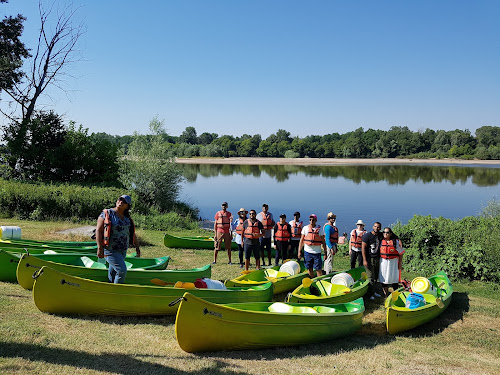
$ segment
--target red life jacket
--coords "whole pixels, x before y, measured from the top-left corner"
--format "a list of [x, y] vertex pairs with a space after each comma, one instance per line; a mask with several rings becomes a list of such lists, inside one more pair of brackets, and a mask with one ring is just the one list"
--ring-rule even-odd
[[247, 219], [247, 227], [244, 231], [244, 237], [250, 239], [257, 239], [260, 233], [260, 230], [258, 225], [260, 221], [256, 220], [253, 224], [251, 220], [252, 219]]
[[334, 230], [333, 233], [331, 230], [330, 233], [330, 242], [333, 243], [338, 243], [338, 230], [336, 226], [332, 225], [328, 222], [324, 225], [323, 229], [326, 234], [326, 230], [325, 229], [327, 225], [331, 225]]
[[239, 223], [236, 228], [236, 232], [238, 235], [242, 235], [243, 233], [243, 223], [246, 221], [239, 218]]
[[380, 254], [381, 258], [387, 259], [391, 259], [398, 258], [400, 254], [399, 253], [396, 249], [396, 243], [397, 239], [387, 241], [387, 240], [383, 239], [381, 243], [380, 250]]
[[303, 223], [304, 222], [296, 222], [294, 219], [293, 223], [292, 232], [292, 237], [300, 239], [302, 231]]
[[277, 223], [278, 230], [277, 231], [275, 234], [275, 239], [278, 241], [289, 241], [290, 239], [289, 224], [287, 223], [283, 224], [279, 223]]
[[314, 246], [321, 245], [323, 241], [319, 233], [320, 229], [320, 225], [315, 228], [311, 228], [313, 227], [309, 224], [309, 226], [308, 224], [309, 230], [307, 234], [304, 238], [304, 243], [310, 246]]
[[225, 212], [221, 210], [217, 213], [218, 217], [216, 221], [216, 227], [218, 232], [228, 233], [230, 228], [230, 221], [231, 213], [227, 211]]
[[263, 218], [261, 221], [262, 224], [264, 228], [264, 230], [271, 230], [274, 224], [272, 218], [271, 220], [271, 215], [270, 213], [264, 214], [264, 212], [261, 212]]
[[362, 231], [358, 237], [357, 232], [357, 231], [355, 228], [351, 234], [351, 239], [350, 239], [352, 248], [353, 247], [360, 248], [362, 247], [362, 237], [366, 232], [367, 231]]
[[[111, 228], [112, 228], [108, 209], [103, 209], [104, 215], [104, 225], [103, 240], [103, 244], [105, 247], [109, 246], [109, 242], [111, 234]], [[135, 225], [131, 217], [129, 217], [130, 222], [129, 233], [129, 244], [132, 245], [134, 244], [135, 232]]]

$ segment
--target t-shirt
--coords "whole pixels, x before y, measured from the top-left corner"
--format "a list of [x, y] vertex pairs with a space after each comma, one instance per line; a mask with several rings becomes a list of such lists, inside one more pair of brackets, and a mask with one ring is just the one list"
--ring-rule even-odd
[[362, 242], [366, 243], [368, 246], [368, 252], [371, 257], [375, 258], [380, 256], [380, 245], [382, 237], [382, 233], [379, 232], [379, 234], [375, 235], [370, 231], [370, 232], [365, 233], [362, 238]]
[[[105, 248], [109, 251], [118, 251], [122, 252], [127, 250], [128, 248], [130, 237], [130, 228], [131, 222], [129, 217], [120, 218], [113, 208], [108, 209], [109, 217], [111, 225], [111, 232], [109, 241], [109, 245]], [[100, 215], [104, 220], [105, 217], [104, 210]]]
[[[250, 238], [246, 238], [243, 233], [243, 241], [244, 245], [258, 245], [259, 243], [259, 238], [255, 238], [251, 239]], [[258, 225], [257, 225], [259, 229], [259, 233], [262, 233], [263, 229], [264, 229], [262, 224], [261, 222], [257, 220]], [[243, 232], [244, 232], [248, 226], [248, 220], [244, 222], [243, 227]]]
[[[356, 238], [359, 238], [359, 235], [364, 232], [366, 232], [363, 230], [353, 229], [350, 234], [350, 237], [351, 239], [355, 232], [356, 234]], [[361, 251], [361, 247], [359, 248], [355, 248], [357, 247], [353, 246], [350, 248], [354, 251], [359, 252]]]
[[[311, 253], [317, 254], [321, 254], [321, 245], [309, 245], [304, 242], [304, 251]], [[309, 225], [307, 225], [303, 227], [302, 231], [302, 235], [305, 236], [309, 233]], [[319, 235], [323, 237], [324, 237], [324, 232], [321, 226], [317, 225], [316, 228], [319, 228]]]
[[[299, 225], [296, 224], [299, 224], [303, 226], [303, 222], [304, 221], [300, 220], [296, 223], [292, 219], [289, 223], [291, 227], [292, 233], [293, 233], [295, 227]], [[300, 234], [299, 237], [292, 237], [291, 240], [294, 241], [299, 241], [300, 239]], [[300, 231], [301, 233], [301, 230]]]
[[[272, 226], [274, 226], [275, 222], [274, 223], [273, 215], [269, 212], [267, 212], [267, 216], [270, 218], [271, 222], [271, 228], [267, 230], [265, 230], [264, 235], [265, 233], [264, 238], [271, 238], [272, 232]], [[264, 217], [263, 213], [261, 212], [259, 213], [258, 213], [256, 218], [261, 222], [263, 221]]]
[[[235, 242], [240, 245], [242, 245], [242, 235], [238, 234], [236, 231], [237, 226], [238, 226], [240, 221], [240, 217], [239, 216], [232, 222], [231, 227], [231, 228], [235, 234]], [[248, 219], [246, 218], [243, 220], [245, 221]]]

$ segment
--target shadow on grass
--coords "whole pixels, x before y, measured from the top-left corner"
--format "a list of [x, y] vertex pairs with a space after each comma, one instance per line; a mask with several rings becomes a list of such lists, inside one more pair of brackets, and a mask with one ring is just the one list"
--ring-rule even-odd
[[[22, 359], [34, 362], [42, 362], [57, 365], [69, 366], [75, 368], [92, 370], [115, 374], [131, 375], [142, 374], [164, 374], [175, 375], [198, 374], [232, 374], [236, 375], [241, 374], [245, 374], [245, 372], [234, 372], [226, 368], [227, 364], [221, 361], [217, 360], [209, 367], [194, 371], [186, 371], [174, 368], [161, 364], [148, 362], [149, 355], [143, 355], [139, 354], [135, 356], [117, 353], [112, 353], [92, 354], [80, 351], [57, 348], [51, 348], [40, 345], [23, 343], [2, 342], [0, 345], [0, 357], [22, 358]], [[145, 358], [144, 362], [141, 358]]]
[[71, 315], [67, 315], [63, 317], [74, 319], [89, 321], [96, 321], [104, 324], [119, 325], [139, 325], [144, 324], [146, 325], [153, 324], [165, 326], [175, 325], [176, 315], [168, 316], [122, 316], [124, 317], [116, 316], [109, 316], [99, 315], [93, 316]]

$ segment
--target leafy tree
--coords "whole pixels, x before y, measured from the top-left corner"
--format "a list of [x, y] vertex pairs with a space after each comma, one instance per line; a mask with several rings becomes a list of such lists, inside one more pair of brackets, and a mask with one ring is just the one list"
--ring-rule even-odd
[[218, 148], [222, 151], [222, 156], [226, 157], [235, 156], [236, 154], [236, 142], [233, 136], [227, 135], [223, 135], [222, 137], [218, 138], [211, 143], [220, 147]]
[[495, 146], [500, 146], [500, 127], [490, 126], [483, 126], [479, 128], [475, 132], [478, 145], [486, 147]]
[[236, 148], [237, 153], [239, 156], [246, 157], [250, 157], [255, 155], [256, 151], [259, 146], [259, 144], [254, 138], [250, 137], [239, 142]]
[[210, 144], [213, 140], [217, 138], [219, 136], [215, 133], [211, 133], [205, 132], [198, 137], [198, 144], [205, 145], [206, 145]]
[[198, 139], [196, 129], [191, 126], [187, 126], [180, 136], [179, 140], [183, 143], [194, 144], [192, 145], [197, 144]]

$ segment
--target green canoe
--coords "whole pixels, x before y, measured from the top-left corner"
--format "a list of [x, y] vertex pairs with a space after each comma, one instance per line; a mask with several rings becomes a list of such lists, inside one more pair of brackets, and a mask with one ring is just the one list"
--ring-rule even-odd
[[[164, 246], [171, 248], [178, 248], [201, 249], [214, 249], [214, 238], [206, 236], [186, 237], [180, 237], [172, 235], [166, 233], [164, 236]], [[231, 250], [237, 250], [238, 248], [236, 243], [232, 241], [231, 246]], [[224, 250], [224, 244], [222, 244], [222, 250]]]
[[386, 315], [386, 322], [387, 330], [390, 334], [394, 334], [414, 328], [426, 323], [432, 320], [442, 313], [449, 305], [451, 301], [453, 292], [453, 287], [446, 273], [442, 271], [428, 278], [429, 282], [437, 289], [437, 295], [427, 294], [423, 294], [425, 301], [425, 305], [414, 309], [406, 308], [406, 299], [410, 293], [402, 288], [392, 293], [385, 301]]
[[[352, 269], [333, 273], [315, 278], [311, 280], [312, 282], [310, 286], [301, 285], [289, 294], [287, 298], [288, 302], [307, 303], [313, 303], [313, 302], [330, 304], [335, 303], [342, 303], [352, 301], [361, 297], [367, 292], [370, 280], [366, 279], [365, 267], [359, 267]], [[347, 288], [343, 285], [330, 284], [331, 277], [342, 272], [350, 274], [356, 283], [351, 288]]]
[[41, 241], [26, 239], [18, 239], [20, 240], [12, 239], [3, 239], [0, 241], [8, 241], [14, 245], [25, 246], [35, 245], [33, 246], [40, 246], [44, 245], [61, 247], [62, 246], [74, 248], [75, 247], [96, 247], [96, 240], [90, 241]]
[[87, 245], [83, 246], [79, 245], [72, 245], [68, 243], [64, 244], [53, 242], [44, 242], [25, 240], [0, 240], [0, 248], [5, 249], [13, 248], [18, 249], [28, 248], [31, 249], [43, 249], [45, 250], [50, 249], [55, 251], [59, 250], [64, 251], [77, 252], [88, 251], [96, 251], [97, 247], [96, 243], [92, 241], [91, 245]]
[[[108, 282], [108, 270], [105, 268], [90, 268], [83, 266], [58, 263], [30, 255], [24, 254], [20, 260], [17, 269], [17, 279], [20, 285], [26, 289], [32, 289], [34, 281], [32, 277], [34, 272], [38, 270], [44, 266], [48, 266], [58, 271], [66, 273], [75, 276], [86, 278], [92, 280]], [[132, 268], [128, 270], [125, 279], [125, 284], [153, 285], [151, 279], [160, 279], [166, 282], [174, 282], [178, 281], [193, 282], [198, 278], [211, 277], [211, 266], [207, 265], [199, 268], [184, 270], [152, 270], [136, 269]], [[142, 258], [131, 258], [126, 261], [134, 261]]]
[[[34, 275], [33, 299], [38, 309], [44, 312], [66, 315], [70, 314], [95, 315], [115, 315], [119, 316], [134, 315], [172, 315], [176, 313], [179, 304], [168, 305], [179, 299], [187, 290], [183, 288], [137, 285], [117, 284], [95, 281], [68, 275], [57, 271], [49, 267], [44, 267]], [[240, 288], [231, 288], [226, 290], [214, 289], [189, 289], [191, 293], [199, 297], [215, 303], [271, 301], [272, 297], [272, 283], [246, 289]]]
[[[91, 268], [98, 268], [107, 269], [107, 264], [99, 263], [95, 254], [70, 253], [42, 254], [33, 254], [30, 252], [29, 254], [34, 257], [54, 262]], [[7, 251], [0, 249], [0, 281], [17, 282], [17, 266], [23, 254], [24, 253]], [[165, 269], [169, 261], [169, 256], [157, 258], [135, 258], [131, 257], [126, 259], [127, 268], [140, 269]]]
[[278, 302], [231, 303], [222, 305], [218, 305], [202, 299], [188, 292], [184, 294], [177, 313], [175, 327], [176, 337], [180, 347], [187, 352], [250, 349], [308, 344], [336, 339], [353, 333], [361, 327], [364, 305], [362, 297], [353, 302], [331, 305], [327, 305], [315, 303], [307, 304], [287, 304]]
[[302, 260], [300, 263], [300, 273], [296, 275], [290, 276], [291, 274], [279, 272], [280, 266], [275, 266], [271, 268], [252, 271], [252, 272], [244, 274], [234, 279], [225, 281], [225, 285], [229, 287], [245, 287], [263, 284], [270, 281], [274, 284], [274, 295], [293, 290], [299, 286], [304, 278], [309, 276], [307, 270], [305, 270]]

